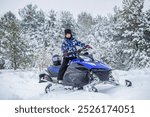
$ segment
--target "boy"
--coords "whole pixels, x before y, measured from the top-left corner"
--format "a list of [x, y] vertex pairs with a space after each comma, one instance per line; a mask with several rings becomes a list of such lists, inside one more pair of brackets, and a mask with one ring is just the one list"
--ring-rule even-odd
[[[65, 37], [61, 47], [61, 49], [63, 53], [64, 57], [63, 56], [63, 61], [59, 71], [57, 80], [59, 84], [61, 84], [63, 79], [64, 74], [67, 69], [69, 61], [75, 59], [77, 56], [77, 52], [76, 54], [77, 49], [76, 46], [79, 46], [83, 48], [92, 48], [88, 45], [84, 45], [86, 44], [82, 43], [74, 38], [72, 35], [72, 33], [70, 29], [65, 29]], [[71, 52], [73, 54], [67, 54]]]

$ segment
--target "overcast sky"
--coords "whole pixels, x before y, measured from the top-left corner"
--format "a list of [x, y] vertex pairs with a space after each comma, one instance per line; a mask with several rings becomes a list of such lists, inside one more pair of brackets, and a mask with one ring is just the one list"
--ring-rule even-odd
[[[75, 15], [73, 16], [78, 16], [76, 15], [83, 11], [86, 11], [90, 13], [95, 16], [98, 14], [105, 16], [110, 13], [113, 13], [113, 8], [115, 5], [120, 6], [122, 5], [122, 0], [0, 0], [0, 16], [1, 16], [8, 11], [11, 11], [17, 15], [18, 13], [18, 9], [22, 9], [24, 7], [28, 4], [35, 4], [37, 5], [39, 9], [41, 9], [46, 12], [50, 11], [52, 9], [58, 11], [66, 10], [69, 11]], [[145, 9], [149, 8], [150, 10], [150, 0], [144, 0], [146, 1], [145, 5]]]

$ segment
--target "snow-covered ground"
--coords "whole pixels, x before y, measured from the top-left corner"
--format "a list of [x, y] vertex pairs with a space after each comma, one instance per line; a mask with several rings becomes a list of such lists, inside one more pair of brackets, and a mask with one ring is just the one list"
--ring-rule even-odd
[[[73, 91], [63, 90], [63, 88], [57, 88], [60, 86], [56, 86], [56, 90], [52, 91], [48, 94], [44, 94], [44, 89], [47, 84], [48, 83], [43, 83], [39, 84], [38, 81], [38, 76], [40, 72], [35, 70], [28, 71], [24, 71], [18, 70], [19, 71], [7, 70], [1, 70], [0, 73], [0, 99], [20, 100], [25, 99], [29, 100], [33, 99], [38, 100], [38, 99], [42, 100], [57, 99], [61, 99], [65, 100], [70, 99], [84, 99], [89, 100], [87, 99], [94, 100], [111, 100], [126, 99], [133, 100], [137, 99], [142, 100], [149, 99], [150, 101], [150, 68], [146, 68], [148, 69], [137, 70], [123, 71], [118, 70], [114, 71], [115, 78], [116, 77], [117, 77], [122, 85], [122, 86], [116, 87], [109, 85], [100, 85], [96, 87], [100, 90], [99, 91], [98, 93], [91, 92], [87, 92], [82, 90], [77, 91]], [[125, 79], [129, 79], [133, 82], [133, 86], [131, 87], [127, 87], [123, 86]]]

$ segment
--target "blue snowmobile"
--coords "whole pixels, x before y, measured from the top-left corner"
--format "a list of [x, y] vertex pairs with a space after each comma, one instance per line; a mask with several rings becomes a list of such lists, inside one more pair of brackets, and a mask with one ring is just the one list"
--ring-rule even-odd
[[[98, 91], [96, 87], [95, 86], [101, 83], [108, 84], [108, 83], [116, 86], [119, 85], [119, 81], [115, 79], [114, 78], [112, 75], [112, 69], [107, 65], [100, 61], [94, 60], [93, 56], [90, 54], [88, 52], [86, 48], [84, 48], [76, 51], [76, 52], [78, 55], [78, 57], [70, 62], [66, 71], [63, 78], [63, 82], [62, 85], [71, 87], [71, 89], [82, 89], [87, 90], [91, 92], [96, 92]], [[53, 65], [48, 67], [46, 71], [49, 74], [40, 74], [39, 77], [39, 83], [49, 81], [50, 83], [46, 86], [45, 91], [47, 93], [53, 85], [53, 84], [57, 84], [56, 79], [57, 81], [57, 77], [61, 64], [61, 57], [58, 55], [54, 55], [52, 59], [53, 61]], [[127, 80], [125, 80], [126, 84], [127, 87], [132, 86], [132, 85], [131, 81]], [[70, 54], [74, 54], [72, 53], [67, 53]]]

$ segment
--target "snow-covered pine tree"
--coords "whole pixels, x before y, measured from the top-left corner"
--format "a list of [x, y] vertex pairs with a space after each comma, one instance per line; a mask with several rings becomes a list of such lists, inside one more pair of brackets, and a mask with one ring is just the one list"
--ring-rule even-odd
[[108, 39], [107, 41], [106, 35], [109, 35], [107, 31], [110, 29], [107, 29], [108, 21], [109, 20], [105, 17], [98, 16], [95, 18], [93, 18], [94, 23], [92, 24], [94, 25], [91, 25], [90, 31], [88, 35], [86, 35], [86, 39], [88, 39], [85, 41], [94, 47], [92, 51], [94, 51], [91, 53], [93, 53], [95, 58], [98, 59], [103, 59], [106, 63], [106, 58], [108, 51], [106, 54], [107, 49]]
[[6, 67], [9, 68], [13, 68], [15, 71], [18, 67], [19, 68], [25, 67], [29, 59], [28, 58], [26, 55], [27, 55], [27, 48], [28, 48], [26, 43], [24, 39], [21, 35], [21, 28], [19, 22], [19, 21], [13, 13], [9, 11], [2, 17], [1, 17], [0, 21], [0, 25], [1, 31], [0, 31], [2, 35], [1, 36], [2, 41], [1, 39], [2, 50], [3, 48], [2, 54], [6, 61], [8, 61]]
[[[77, 18], [76, 31], [78, 40], [79, 40], [85, 43], [85, 44], [89, 44], [94, 47], [92, 50], [92, 52], [95, 56], [96, 54], [96, 50], [95, 45], [94, 45], [96, 41], [95, 38], [95, 34], [94, 27], [95, 21], [91, 14], [86, 12], [83, 12], [79, 14]], [[96, 55], [95, 57], [97, 57]]]
[[61, 25], [62, 25], [60, 21], [58, 19], [57, 13], [53, 10], [51, 10], [48, 15], [47, 20], [47, 29], [48, 33], [47, 31], [49, 42], [49, 51], [51, 54], [52, 55], [59, 53], [61, 53], [58, 50], [59, 47], [60, 49], [60, 44], [62, 41], [63, 35], [63, 31]]
[[66, 11], [62, 11], [60, 15], [60, 20], [59, 18], [62, 30], [67, 29], [71, 29], [73, 32], [75, 29], [75, 21], [72, 14], [70, 12]]
[[[45, 53], [47, 55], [45, 52], [46, 52], [46, 47], [48, 46], [47, 29], [46, 30], [47, 26], [46, 21], [45, 14], [42, 10], [38, 10], [38, 7], [35, 5], [30, 4], [28, 5], [19, 11], [19, 15], [20, 15], [22, 19], [21, 20], [21, 25], [24, 33], [24, 37], [25, 37], [27, 41], [29, 46], [30, 46], [30, 54], [32, 62], [32, 67], [36, 67], [43, 66], [43, 64], [46, 62], [43, 59], [39, 61], [40, 58], [47, 57], [42, 54]], [[43, 52], [41, 55], [41, 51]]]
[[[3, 40], [4, 36], [4, 33], [2, 28], [0, 28], [0, 65], [0, 69], [4, 69], [5, 68], [5, 64], [4, 53], [5, 49], [4, 51], [4, 38]], [[0, 27], [2, 26], [0, 23]]]
[[144, 39], [146, 40], [147, 44], [147, 54], [150, 58], [150, 9], [148, 10], [144, 13], [144, 15], [145, 23], [144, 21], [145, 25], [143, 26], [145, 26], [144, 33]]
[[43, 45], [43, 43], [41, 43], [43, 40], [43, 38], [42, 38], [44, 34], [43, 35], [43, 31], [45, 20], [45, 15], [43, 11], [42, 10], [38, 10], [37, 6], [35, 5], [30, 4], [28, 5], [22, 9], [20, 11], [19, 9], [19, 14], [21, 18], [21, 25], [24, 33], [26, 37], [29, 41], [29, 43], [33, 48], [34, 52], [38, 47]]
[[63, 36], [62, 35], [62, 31], [60, 22], [58, 21], [57, 14], [54, 10], [50, 10], [45, 20], [45, 24], [43, 25], [45, 25], [43, 29], [44, 35], [43, 34], [44, 42], [44, 48], [43, 46], [40, 50], [39, 48], [39, 53], [38, 53], [39, 55], [38, 60], [37, 60], [40, 66], [40, 68], [46, 67], [47, 66], [52, 62], [51, 60], [52, 56], [56, 54], [60, 54], [61, 52], [60, 47]]
[[[148, 65], [149, 58], [147, 57], [146, 50], [146, 42], [143, 36], [144, 23], [143, 22], [143, 14], [142, 10], [143, 8], [144, 0], [123, 0], [123, 9], [119, 11], [119, 12], [116, 17], [117, 18], [116, 21], [117, 22], [115, 28], [114, 38], [120, 45], [121, 46], [117, 48], [123, 48], [118, 50], [118, 53], [122, 53], [121, 59], [123, 63], [124, 66], [126, 66], [126, 68], [141, 67]], [[121, 57], [119, 56], [118, 56], [119, 58]]]
[[94, 24], [93, 18], [91, 14], [86, 12], [83, 12], [79, 14], [77, 19], [77, 23], [78, 33], [81, 38], [83, 38], [87, 36], [87, 35], [91, 33], [91, 29], [93, 24]]

